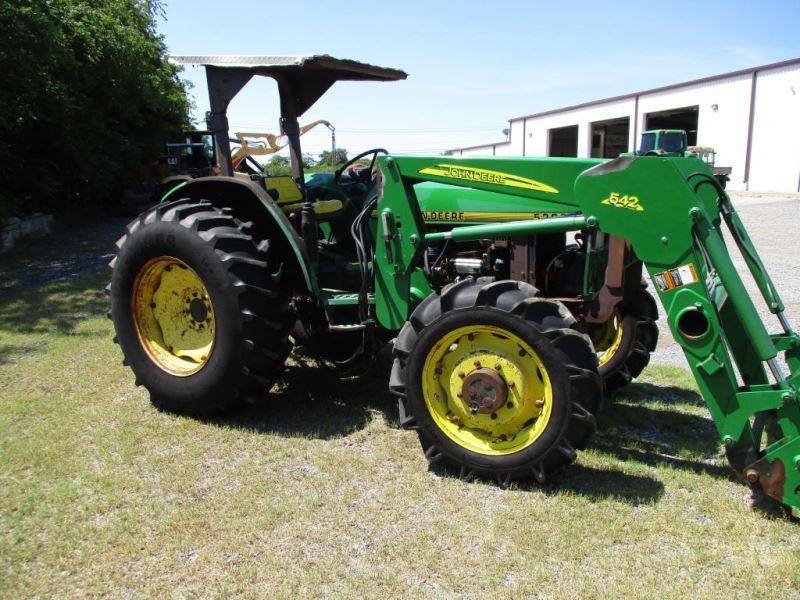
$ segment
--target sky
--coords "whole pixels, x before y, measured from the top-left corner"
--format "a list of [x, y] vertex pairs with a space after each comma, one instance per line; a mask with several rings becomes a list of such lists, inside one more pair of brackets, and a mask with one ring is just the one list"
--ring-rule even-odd
[[[300, 119], [300, 124], [327, 118], [336, 128], [336, 143], [351, 155], [370, 148], [384, 147], [394, 154], [438, 154], [449, 148], [504, 141], [509, 118], [788, 59], [800, 57], [800, 1], [738, 1], [587, 2], [390, 0], [381, 2], [164, 0], [164, 15], [157, 23], [171, 54], [326, 54], [406, 70], [409, 79], [397, 82], [339, 82]], [[269, 78], [256, 78], [232, 102], [228, 114], [231, 130], [277, 132], [279, 115], [276, 84]], [[193, 84], [194, 116], [200, 122], [209, 106], [203, 67], [188, 67], [182, 76]], [[314, 154], [331, 147], [330, 131], [320, 126], [302, 137], [303, 150]]]

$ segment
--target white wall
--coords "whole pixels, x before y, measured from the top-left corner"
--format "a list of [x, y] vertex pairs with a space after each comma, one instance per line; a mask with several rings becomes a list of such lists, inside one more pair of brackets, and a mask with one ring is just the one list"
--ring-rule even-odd
[[593, 122], [623, 117], [631, 117], [631, 138], [633, 134], [632, 127], [632, 119], [634, 103], [633, 99], [627, 99], [549, 115], [527, 119], [525, 144], [526, 156], [548, 156], [549, 130], [555, 128], [578, 125], [578, 157], [589, 157], [591, 153], [591, 126]]
[[[731, 181], [728, 185], [730, 189], [744, 189], [744, 169], [746, 152], [751, 83], [752, 76], [748, 74], [734, 78], [680, 88], [659, 93], [640, 96], [639, 105], [639, 132], [643, 130], [646, 113], [690, 106], [699, 105], [697, 146], [712, 146], [716, 151], [716, 162], [718, 166], [732, 167]], [[711, 106], [717, 105], [716, 112]]]
[[749, 189], [761, 191], [799, 191], [800, 177], [800, 65], [758, 73], [757, 80]]
[[698, 145], [715, 147], [717, 166], [732, 167], [730, 190], [797, 192], [800, 184], [800, 64], [757, 72], [754, 122], [749, 183], [745, 181], [745, 170], [752, 78], [751, 73], [700, 84], [683, 86], [665, 91], [639, 95], [638, 120], [634, 125], [635, 101], [633, 97], [525, 119], [523, 136], [523, 120], [511, 121], [509, 142], [487, 145], [455, 152], [455, 156], [548, 156], [549, 129], [578, 125], [578, 157], [589, 157], [591, 152], [591, 126], [594, 122], [626, 117], [630, 118], [629, 151], [637, 148], [647, 113], [698, 105]]

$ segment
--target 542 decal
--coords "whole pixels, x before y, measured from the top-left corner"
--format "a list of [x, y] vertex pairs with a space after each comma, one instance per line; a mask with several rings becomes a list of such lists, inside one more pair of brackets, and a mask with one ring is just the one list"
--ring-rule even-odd
[[601, 201], [602, 204], [610, 205], [619, 208], [623, 208], [640, 212], [645, 210], [643, 206], [641, 205], [637, 196], [627, 194], [623, 195], [617, 192], [611, 192], [609, 197]]

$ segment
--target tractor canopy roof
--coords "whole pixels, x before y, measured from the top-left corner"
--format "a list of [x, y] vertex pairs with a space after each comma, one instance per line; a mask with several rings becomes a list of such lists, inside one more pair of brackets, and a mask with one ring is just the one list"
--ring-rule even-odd
[[227, 110], [231, 101], [253, 76], [267, 76], [276, 80], [280, 99], [281, 130], [289, 139], [294, 175], [302, 181], [302, 168], [300, 159], [299, 128], [297, 121], [336, 81], [344, 80], [359, 81], [393, 81], [407, 79], [407, 74], [401, 70], [381, 67], [347, 59], [340, 59], [327, 55], [183, 55], [169, 57], [172, 64], [205, 66], [210, 105], [207, 121], [217, 141], [218, 161], [224, 175], [232, 175], [232, 165], [228, 134]]
[[290, 70], [323, 71], [338, 74], [334, 79], [355, 80], [378, 80], [385, 81], [405, 79], [408, 75], [400, 70], [381, 67], [348, 59], [341, 59], [326, 55], [180, 55], [172, 55], [169, 60], [175, 64], [192, 64], [224, 68], [251, 69], [255, 74], [269, 75], [273, 72]]
[[170, 62], [176, 64], [205, 66], [209, 75], [213, 72], [221, 72], [244, 80], [239, 89], [253, 76], [258, 75], [277, 79], [282, 97], [285, 90], [296, 98], [295, 113], [299, 117], [336, 82], [341, 80], [362, 81], [393, 81], [407, 79], [407, 74], [401, 70], [382, 67], [347, 59], [341, 59], [326, 55], [183, 55], [170, 57]]

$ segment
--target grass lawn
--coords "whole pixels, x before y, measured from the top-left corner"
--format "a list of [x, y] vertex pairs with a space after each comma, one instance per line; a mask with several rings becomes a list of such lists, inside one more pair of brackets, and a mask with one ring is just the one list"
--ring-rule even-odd
[[[687, 370], [651, 366], [643, 378], [608, 403], [592, 446], [550, 485], [518, 484], [503, 492], [490, 482], [465, 482], [427, 470], [414, 433], [397, 429], [395, 403], [387, 392], [388, 362], [378, 363], [372, 376], [355, 383], [342, 383], [301, 356], [293, 356], [283, 381], [261, 404], [224, 418], [203, 421], [155, 411], [121, 360], [106, 314], [105, 271], [90, 260], [75, 267], [70, 257], [102, 255], [113, 235], [101, 235], [80, 243], [81, 233], [41, 241], [0, 261], [0, 597], [100, 596], [421, 597], [483, 596], [512, 598], [655, 597], [800, 598], [800, 528], [769, 507], [750, 507], [747, 488], [735, 481], [720, 452], [713, 427]], [[58, 277], [41, 270], [56, 258], [66, 261]], [[19, 264], [35, 275], [28, 281]]]

